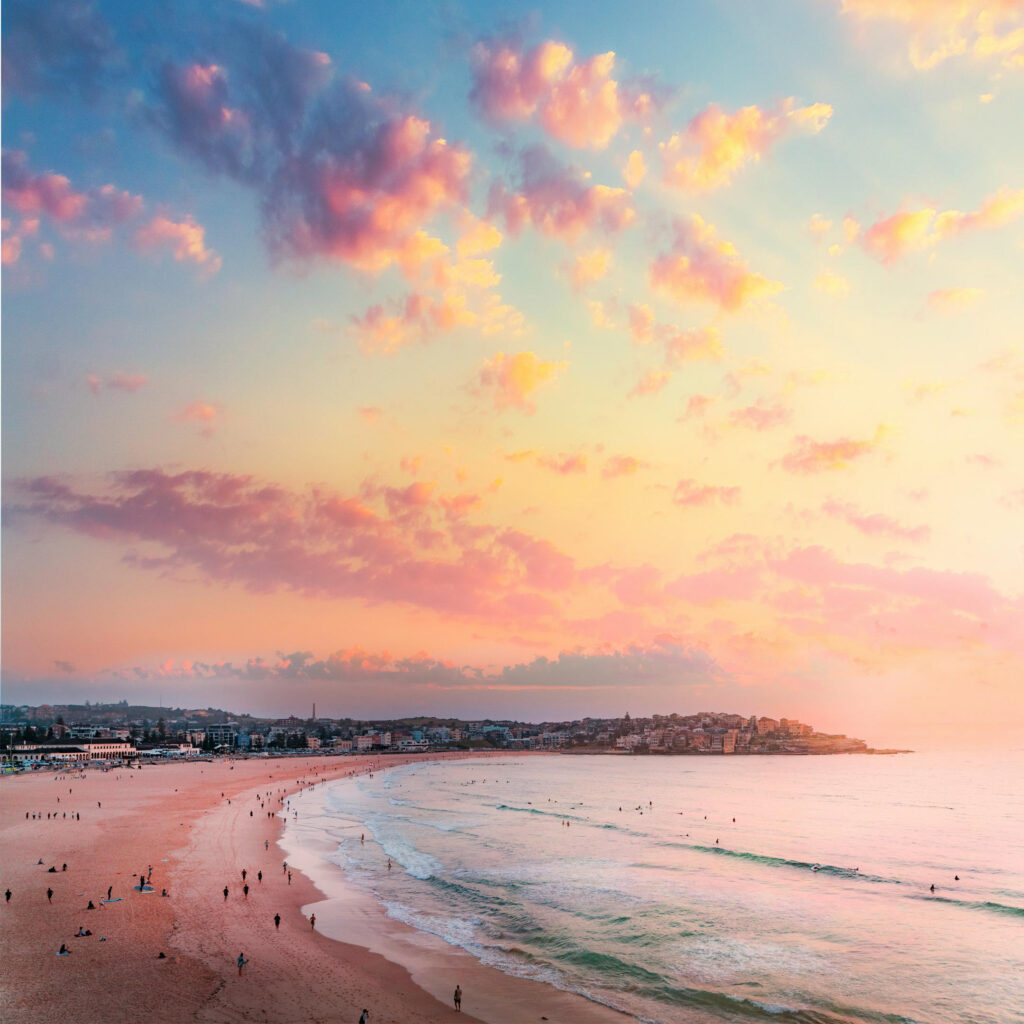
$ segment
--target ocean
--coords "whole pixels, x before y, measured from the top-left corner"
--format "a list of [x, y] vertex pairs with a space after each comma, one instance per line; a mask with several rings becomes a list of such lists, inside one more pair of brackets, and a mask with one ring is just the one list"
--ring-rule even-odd
[[372, 894], [390, 916], [462, 948], [488, 965], [574, 992], [648, 1022], [793, 1022], [797, 1024], [1010, 1024], [1024, 1019], [1024, 753], [812, 756], [552, 756], [423, 763], [319, 786], [294, 799], [288, 837], [316, 852], [302, 865], [316, 880], [340, 866], [349, 884]]

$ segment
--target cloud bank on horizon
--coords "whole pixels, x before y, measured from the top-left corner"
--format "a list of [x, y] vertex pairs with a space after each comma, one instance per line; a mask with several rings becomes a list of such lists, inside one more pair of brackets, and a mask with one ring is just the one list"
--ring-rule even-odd
[[12, 0], [3, 7], [4, 570], [3, 675], [5, 702], [162, 695], [282, 714], [314, 692], [326, 714], [450, 713], [531, 718], [734, 706], [869, 732], [872, 724], [951, 719], [981, 727], [994, 713], [1024, 715], [1018, 681], [1024, 669], [1024, 288], [1024, 140], [1016, 129], [1024, 93], [1024, 4], [1018, 0], [801, 0], [755, 9], [651, 2], [635, 17], [606, 2], [578, 14], [556, 5], [402, 5], [388, 12], [337, 4], [185, 3], [142, 20], [120, 0]]

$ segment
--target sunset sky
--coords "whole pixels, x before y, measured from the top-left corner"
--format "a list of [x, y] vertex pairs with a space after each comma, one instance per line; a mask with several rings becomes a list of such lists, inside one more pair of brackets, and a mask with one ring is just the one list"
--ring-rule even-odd
[[127, 700], [265, 713], [376, 716], [429, 714], [526, 718], [718, 710], [792, 717], [882, 743], [919, 727], [979, 733], [1024, 724], [1024, 3], [1019, 0], [833, 0], [504, 3], [178, 2], [171, 4], [10, 0], [3, 5], [3, 702]]

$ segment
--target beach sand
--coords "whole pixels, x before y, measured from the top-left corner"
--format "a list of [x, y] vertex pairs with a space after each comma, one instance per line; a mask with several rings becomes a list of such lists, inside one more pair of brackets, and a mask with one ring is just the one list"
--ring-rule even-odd
[[[352, 1022], [368, 1007], [371, 1024], [453, 1021], [450, 993], [459, 982], [463, 990], [463, 1021], [622, 1024], [624, 1016], [576, 996], [484, 967], [467, 954], [386, 917], [371, 897], [333, 886], [330, 900], [293, 867], [291, 885], [282, 869], [280, 798], [312, 783], [365, 770], [372, 760], [383, 769], [423, 757], [280, 758], [151, 765], [141, 768], [68, 774], [40, 773], [0, 779], [0, 828], [4, 840], [0, 889], [12, 889], [10, 903], [0, 903], [0, 1018], [6, 1022], [108, 1024], [138, 1019], [153, 1022]], [[153, 893], [137, 892], [138, 874], [151, 868]], [[242, 868], [248, 871], [249, 897], [243, 897]], [[240, 951], [248, 961], [239, 977], [236, 962]], [[119, 902], [103, 903], [109, 885]], [[80, 926], [93, 932], [91, 937], [73, 937]], [[55, 956], [63, 942], [73, 954]], [[315, 931], [307, 917], [317, 913]]]

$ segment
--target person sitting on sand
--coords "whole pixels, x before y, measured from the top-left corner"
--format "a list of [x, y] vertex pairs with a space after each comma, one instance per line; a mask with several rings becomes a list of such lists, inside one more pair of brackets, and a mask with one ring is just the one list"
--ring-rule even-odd
[[92, 900], [90, 900], [86, 909], [89, 910], [95, 910], [96, 908]]
[[81, 937], [86, 935], [86, 932], [81, 924], [77, 933], [75, 933], [76, 937]]
[[70, 955], [71, 951], [67, 949], [66, 944], [62, 943], [60, 948], [58, 951], [57, 955]]

